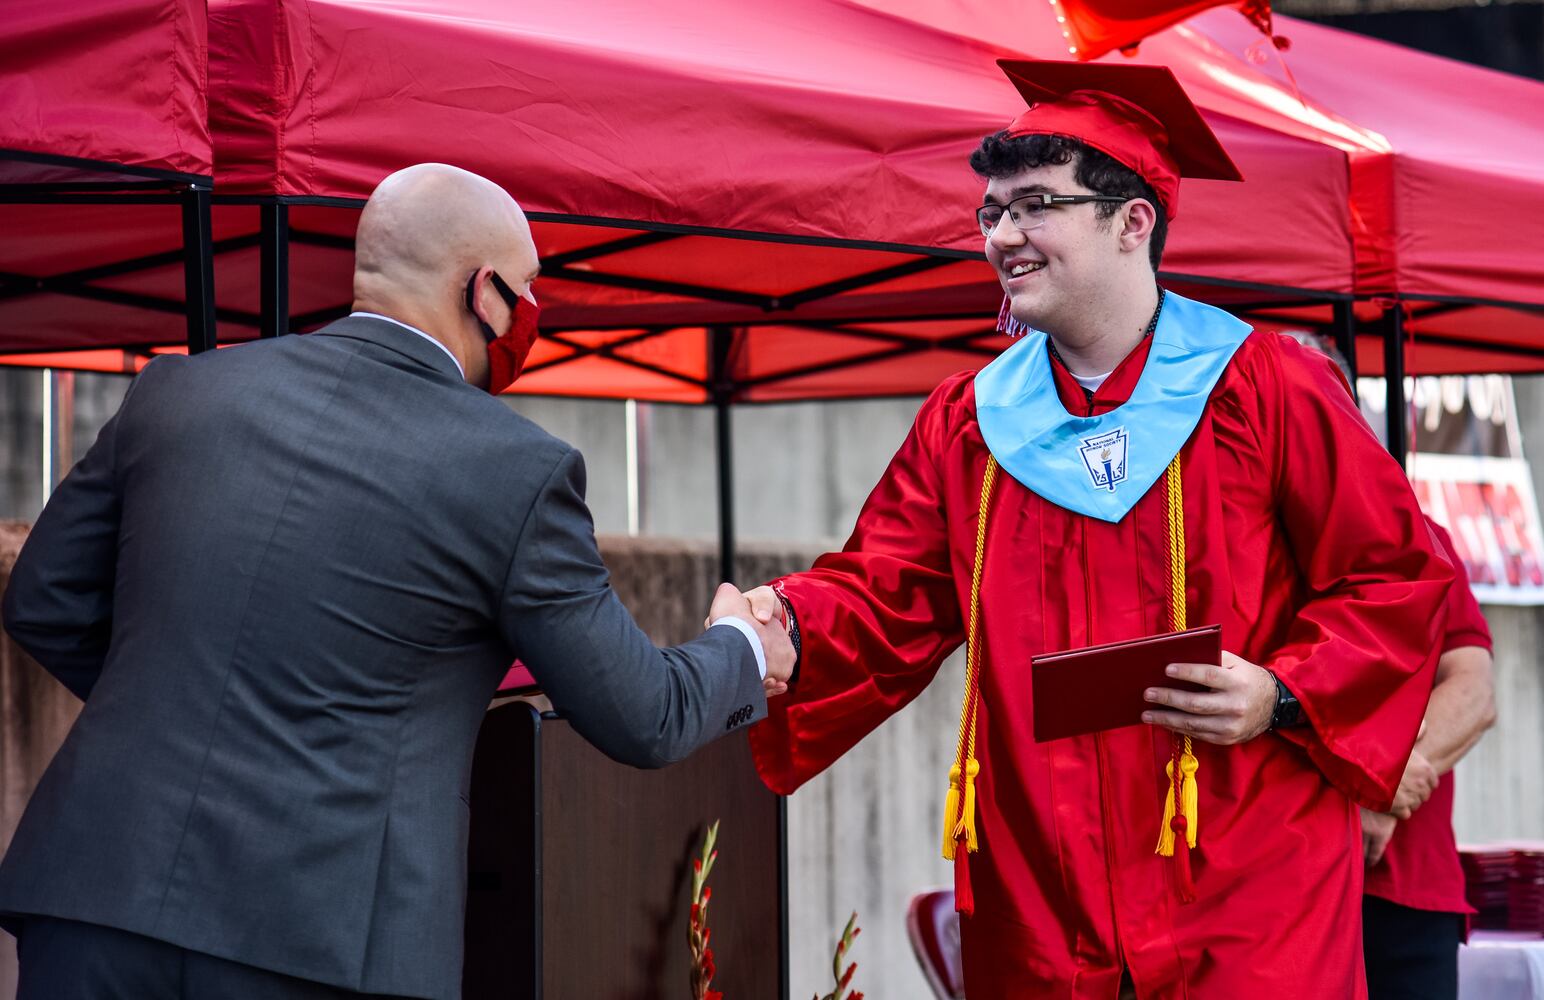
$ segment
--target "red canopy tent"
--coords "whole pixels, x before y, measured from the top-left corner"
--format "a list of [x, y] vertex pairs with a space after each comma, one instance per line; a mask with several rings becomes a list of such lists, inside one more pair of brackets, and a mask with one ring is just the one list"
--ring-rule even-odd
[[[1201, 106], [1344, 150], [1349, 168], [1346, 211], [1354, 246], [1358, 360], [1363, 371], [1381, 372], [1385, 328], [1398, 322], [1416, 335], [1410, 369], [1418, 373], [1539, 371], [1544, 357], [1544, 247], [1515, 221], [1544, 215], [1544, 113], [1544, 86], [1532, 81], [1463, 64], [1338, 30], [1277, 15], [1274, 29], [1292, 42], [1284, 54], [1275, 53], [1252, 20], [1220, 7], [1142, 41], [1137, 58], [1169, 65]], [[1013, 45], [1059, 31], [1053, 7], [1029, 4], [1006, 20], [994, 4], [939, 0], [887, 0], [883, 8], [958, 34]], [[1327, 325], [1332, 319], [1323, 308], [1255, 310], [1248, 317], [1263, 324]], [[1287, 238], [1262, 223], [1256, 233], [1278, 243]]]
[[[354, 210], [380, 176], [406, 163], [434, 157], [460, 163], [505, 183], [533, 213], [546, 266], [541, 288], [546, 334], [520, 391], [708, 402], [717, 386], [741, 401], [922, 392], [946, 372], [979, 365], [1001, 348], [990, 324], [999, 299], [969, 219], [980, 190], [963, 157], [975, 140], [1010, 117], [1019, 99], [992, 63], [999, 50], [935, 28], [831, 0], [801, 0], [771, 13], [742, 4], [703, 5], [673, 0], [640, 10], [625, 1], [509, 12], [489, 0], [381, 5], [325, 0], [299, 7], [262, 0], [221, 0], [211, 6], [212, 120], [220, 168], [214, 235], [222, 341], [319, 324], [346, 308]], [[1342, 154], [1259, 126], [1216, 117], [1214, 123], [1252, 180], [1247, 185], [1191, 184], [1171, 245], [1169, 283], [1215, 300], [1242, 303], [1347, 300], [1352, 290]], [[83, 327], [0, 341], [0, 349], [54, 350], [168, 344], [163, 321], [148, 314], [135, 323]], [[174, 303], [176, 281], [163, 267], [112, 276], [112, 291]], [[1268, 248], [1229, 223], [1242, 216], [1266, 219], [1292, 239]], [[1310, 211], [1262, 195], [1290, 185]]]
[[[0, 256], [0, 341], [6, 349], [67, 345], [111, 334], [123, 323], [151, 316], [161, 341], [199, 348], [212, 344], [214, 330], [209, 255], [212, 150], [206, 110], [206, 7], [196, 0], [88, 0], [67, 4], [41, 0], [16, 0], [6, 6], [6, 26], [0, 40], [0, 203], [8, 205]], [[111, 286], [113, 275], [136, 272], [149, 263], [169, 269], [179, 286], [174, 314], [186, 318], [186, 335], [132, 292]]]
[[[1544, 85], [1305, 22], [1279, 18], [1277, 28], [1293, 41], [1285, 62], [1304, 96], [1340, 113], [1380, 139], [1384, 149], [1351, 152], [1351, 215], [1357, 242], [1355, 287], [1359, 297], [1390, 297], [1404, 303], [1414, 335], [1416, 370], [1537, 371], [1544, 363], [1544, 248], [1526, 223], [1544, 214]], [[1181, 44], [1209, 55], [1244, 52], [1256, 44], [1247, 21], [1217, 10], [1154, 39], [1143, 55], [1157, 55]], [[1268, 58], [1253, 69], [1282, 91], [1293, 92], [1280, 60]]]

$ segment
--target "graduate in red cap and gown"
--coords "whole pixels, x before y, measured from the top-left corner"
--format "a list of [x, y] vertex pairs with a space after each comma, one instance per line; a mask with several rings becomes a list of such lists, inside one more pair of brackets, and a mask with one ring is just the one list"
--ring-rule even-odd
[[[747, 595], [760, 616], [782, 615], [802, 651], [797, 677], [750, 736], [758, 772], [771, 789], [787, 795], [918, 695], [954, 648], [967, 645], [967, 688], [943, 820], [943, 853], [954, 860], [967, 994], [982, 998], [1348, 998], [1365, 996], [1360, 923], [1363, 865], [1358, 808], [1389, 809], [1431, 692], [1451, 567], [1436, 551], [1403, 472], [1365, 425], [1328, 359], [1158, 286], [1156, 272], [1181, 176], [1241, 180], [1236, 168], [1167, 68], [1005, 61], [1029, 109], [970, 157], [987, 186], [978, 216], [987, 258], [1005, 288], [1004, 326], [1023, 335], [988, 367], [947, 378], [921, 406], [912, 430], [868, 500], [843, 551]], [[1036, 743], [1030, 656], [1212, 624], [1221, 625], [1222, 665], [1170, 665], [1168, 675], [1206, 689], [1150, 688], [1142, 724]]]

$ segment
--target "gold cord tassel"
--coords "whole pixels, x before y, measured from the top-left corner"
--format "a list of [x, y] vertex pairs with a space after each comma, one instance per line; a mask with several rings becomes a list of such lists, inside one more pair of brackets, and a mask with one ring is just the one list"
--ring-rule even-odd
[[1182, 789], [1182, 809], [1186, 822], [1186, 837], [1188, 845], [1192, 848], [1197, 847], [1198, 829], [1198, 788], [1196, 779], [1199, 763], [1193, 753], [1190, 738], [1185, 737], [1185, 749], [1181, 757], [1181, 768], [1183, 776]]
[[950, 770], [950, 785], [947, 795], [943, 820], [942, 851], [943, 858], [951, 861], [955, 859], [956, 849], [956, 840], [954, 834], [962, 797], [961, 767], [956, 763]]
[[[1190, 736], [1174, 736], [1176, 753], [1165, 768], [1168, 780], [1165, 808], [1155, 853], [1173, 857], [1175, 845], [1175, 811], [1177, 802], [1187, 845], [1193, 849], [1197, 844], [1198, 824], [1198, 789], [1196, 776], [1199, 766]], [[1187, 626], [1185, 534], [1181, 466], [1180, 456], [1176, 453], [1167, 470], [1166, 482], [1171, 581], [1170, 604], [1171, 629], [1182, 632]]]
[[979, 848], [975, 822], [975, 780], [979, 772], [979, 762], [972, 758], [967, 761], [964, 782], [964, 793], [960, 819], [954, 831], [955, 840], [965, 839], [968, 852], [976, 852]]
[[[1184, 750], [1180, 757], [1181, 782], [1179, 795], [1181, 814], [1185, 820], [1184, 826], [1188, 847], [1196, 848], [1198, 829], [1198, 791], [1195, 777], [1199, 763], [1192, 751], [1191, 741], [1187, 736], [1184, 741]], [[1165, 767], [1169, 785], [1160, 834], [1155, 852], [1163, 856], [1173, 856], [1175, 845], [1173, 824], [1176, 796], [1174, 792], [1174, 763], [1172, 759]]]
[[966, 687], [962, 705], [956, 762], [950, 769], [950, 785], [946, 800], [943, 830], [942, 854], [947, 861], [956, 859], [958, 842], [964, 838], [967, 853], [979, 850], [975, 819], [975, 782], [981, 768], [975, 754], [975, 722], [977, 702], [979, 697], [980, 641], [979, 633], [980, 587], [986, 542], [988, 509], [998, 466], [995, 458], [989, 454], [984, 472], [979, 503], [975, 558], [972, 579], [966, 648]]
[[963, 782], [959, 765], [952, 766], [950, 773], [951, 786], [946, 800], [945, 823], [943, 838], [943, 857], [947, 860], [955, 860], [957, 843], [963, 838], [968, 852], [978, 851], [978, 840], [975, 822], [975, 781], [980, 769], [979, 761], [972, 758], [966, 761]]

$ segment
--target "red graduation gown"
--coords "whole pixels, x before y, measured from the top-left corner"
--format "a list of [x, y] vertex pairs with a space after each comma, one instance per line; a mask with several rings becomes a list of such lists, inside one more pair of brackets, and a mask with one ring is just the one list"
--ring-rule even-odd
[[[1409, 819], [1398, 823], [1381, 861], [1366, 873], [1365, 893], [1409, 908], [1467, 915], [1475, 912], [1465, 897], [1465, 883], [1452, 825], [1454, 802], [1454, 774], [1444, 774], [1428, 800]], [[1464, 574], [1463, 563], [1446, 529], [1432, 521], [1428, 523], [1455, 571], [1460, 575], [1449, 592], [1446, 608], [1446, 627], [1441, 647], [1442, 653], [1470, 645], [1492, 651], [1492, 635]]]
[[[1277, 335], [1254, 333], [1237, 349], [1182, 452], [1190, 625], [1221, 623], [1224, 648], [1275, 671], [1300, 699], [1310, 725], [1225, 748], [1199, 742], [1199, 848], [1192, 854], [1197, 902], [1180, 905], [1171, 860], [1154, 854], [1166, 789], [1169, 732], [1142, 725], [1046, 743], [1033, 742], [1030, 655], [1167, 631], [1166, 497], [1162, 480], [1117, 524], [1070, 513], [1001, 473], [992, 505], [982, 584], [983, 658], [978, 736], [978, 852], [969, 856], [976, 911], [961, 921], [966, 984], [973, 998], [1114, 998], [1125, 965], [1143, 998], [1331, 998], [1364, 996], [1360, 917], [1363, 866], [1356, 803], [1387, 809], [1415, 738], [1433, 680], [1450, 568], [1437, 554], [1402, 470], [1378, 445], [1328, 361]], [[749, 734], [759, 772], [771, 789], [789, 794], [915, 697], [964, 638], [985, 448], [976, 419], [971, 372], [946, 380], [922, 405], [910, 434], [868, 500], [845, 549], [780, 582], [803, 631], [800, 681]], [[1104, 383], [1091, 405], [1067, 372], [1055, 364], [1061, 403], [1074, 413], [1105, 412], [1130, 397], [1148, 353], [1146, 341]], [[941, 816], [948, 775], [935, 776]]]

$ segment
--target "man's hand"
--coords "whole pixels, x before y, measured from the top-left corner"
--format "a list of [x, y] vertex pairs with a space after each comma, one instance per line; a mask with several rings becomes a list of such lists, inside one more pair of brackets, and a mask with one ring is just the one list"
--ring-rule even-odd
[[783, 604], [772, 587], [764, 585], [743, 593], [750, 605], [752, 611], [759, 621], [770, 624], [774, 619], [786, 627]]
[[770, 589], [763, 587], [744, 595], [731, 583], [722, 583], [716, 592], [705, 623], [710, 623], [722, 617], [737, 617], [749, 623], [755, 630], [762, 643], [767, 666], [764, 688], [768, 698], [786, 693], [795, 662], [795, 654], [791, 640], [779, 614], [773, 615], [749, 598], [764, 589], [781, 611], [781, 605]]
[[1365, 865], [1369, 868], [1374, 867], [1382, 858], [1396, 828], [1397, 820], [1393, 815], [1373, 812], [1364, 808], [1360, 812]]
[[1437, 787], [1439, 777], [1433, 765], [1418, 751], [1413, 750], [1403, 774], [1390, 812], [1396, 819], [1409, 819], [1416, 809], [1423, 805]]
[[1146, 700], [1169, 709], [1143, 712], [1142, 721], [1214, 744], [1229, 745], [1245, 742], [1259, 735], [1268, 728], [1275, 709], [1277, 693], [1275, 682], [1268, 671], [1232, 653], [1223, 651], [1220, 666], [1183, 663], [1169, 665], [1165, 670], [1169, 677], [1202, 685], [1212, 690], [1196, 692], [1167, 688], [1150, 688], [1145, 693]]

